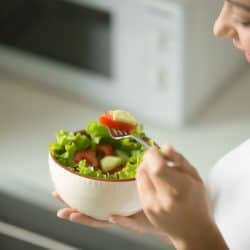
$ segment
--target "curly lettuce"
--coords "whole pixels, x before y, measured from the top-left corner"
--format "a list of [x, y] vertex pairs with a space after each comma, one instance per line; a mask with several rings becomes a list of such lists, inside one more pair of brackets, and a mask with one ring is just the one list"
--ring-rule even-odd
[[[137, 169], [141, 161], [145, 150], [140, 144], [133, 140], [129, 139], [115, 140], [111, 138], [106, 127], [100, 124], [99, 122], [91, 121], [88, 125], [85, 133], [74, 133], [67, 131], [62, 130], [56, 133], [56, 141], [49, 145], [49, 150], [52, 155], [58, 162], [81, 175], [93, 177], [95, 178], [119, 180], [135, 178]], [[114, 173], [104, 172], [100, 169], [96, 170], [93, 166], [89, 166], [86, 160], [83, 160], [78, 163], [75, 162], [73, 158], [76, 152], [85, 150], [90, 148], [94, 149], [99, 143], [107, 143], [111, 145], [119, 155], [123, 156], [124, 162], [124, 166], [121, 170]], [[141, 137], [145, 137], [145, 133], [142, 126], [138, 126], [132, 133]]]

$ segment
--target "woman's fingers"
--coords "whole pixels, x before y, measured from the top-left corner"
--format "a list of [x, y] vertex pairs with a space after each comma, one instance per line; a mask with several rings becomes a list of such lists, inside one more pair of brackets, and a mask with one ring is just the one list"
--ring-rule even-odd
[[173, 147], [169, 145], [165, 145], [162, 147], [162, 151], [165, 156], [176, 163], [178, 167], [177, 168], [192, 176], [193, 177], [198, 180], [201, 180], [201, 178], [197, 170], [192, 166], [188, 160], [179, 153], [176, 151], [175, 151]]
[[77, 210], [73, 209], [74, 208], [62, 208], [64, 209], [60, 209], [57, 213], [57, 216], [60, 218], [65, 219], [69, 219], [70, 215]]
[[66, 219], [72, 222], [82, 224], [90, 227], [101, 228], [111, 226], [110, 222], [98, 220], [90, 217], [86, 215], [80, 213], [76, 210], [72, 208], [63, 208], [57, 212], [57, 215], [59, 218]]
[[162, 192], [164, 193], [169, 190], [173, 187], [176, 181], [176, 175], [173, 173], [175, 172], [174, 168], [167, 167], [166, 165], [166, 161], [162, 155], [162, 153], [155, 147], [151, 147], [145, 154], [143, 158], [142, 164], [140, 166], [138, 170], [140, 171], [144, 171], [149, 180], [155, 188], [157, 192], [157, 193], [161, 194]]
[[141, 233], [141, 231], [136, 222], [132, 217], [122, 216], [118, 215], [114, 215], [109, 218], [110, 223], [114, 224], [126, 229], [131, 230], [136, 233]]
[[70, 207], [62, 198], [56, 191], [53, 191], [52, 194], [53, 197], [68, 207]]
[[159, 232], [158, 231], [150, 222], [143, 211], [141, 211], [137, 213], [130, 216], [112, 215], [109, 220], [110, 222], [119, 226], [126, 229], [131, 230], [135, 233], [140, 234], [146, 233], [149, 234], [154, 235], [158, 235]]
[[98, 220], [90, 217], [86, 215], [82, 214], [78, 212], [72, 212], [69, 217], [69, 220], [75, 223], [77, 223], [85, 225], [91, 227], [99, 228], [103, 228], [112, 226], [112, 224], [107, 221]]
[[144, 201], [148, 199], [153, 199], [151, 198], [155, 197], [156, 192], [155, 188], [146, 171], [146, 166], [143, 166], [147, 163], [142, 162], [138, 170], [137, 169], [136, 180], [137, 186], [140, 197], [144, 197]]
[[57, 213], [57, 215], [59, 218], [66, 219], [70, 220], [72, 222], [81, 224], [92, 227], [101, 228], [111, 226], [110, 222], [98, 220], [90, 217], [86, 215], [80, 213], [75, 209], [68, 206], [67, 204], [55, 190], [54, 192], [52, 192], [53, 197], [54, 197], [59, 201], [66, 205], [68, 207], [59, 210]]
[[[157, 174], [157, 172], [150, 173], [150, 170], [148, 170], [151, 166], [152, 165], [147, 165], [147, 162], [143, 162], [139, 168], [137, 172], [137, 183], [138, 191], [142, 206], [144, 211], [147, 215], [151, 214], [152, 211], [158, 211], [159, 209], [159, 202], [166, 200], [168, 203], [170, 195], [167, 194], [177, 193], [176, 192], [175, 188], [171, 187], [168, 182], [167, 178], [161, 177]], [[156, 164], [155, 167], [157, 167]]]

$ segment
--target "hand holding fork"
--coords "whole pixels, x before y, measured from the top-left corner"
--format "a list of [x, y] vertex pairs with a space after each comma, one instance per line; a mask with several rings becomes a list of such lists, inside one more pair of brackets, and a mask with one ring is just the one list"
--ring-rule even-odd
[[[141, 144], [141, 145], [145, 147], [145, 149], [149, 149], [151, 146], [145, 142], [142, 138], [136, 136], [124, 130], [122, 130], [111, 128], [108, 127], [108, 130], [110, 137], [116, 140], [120, 140], [122, 139], [129, 138], [134, 140]], [[171, 161], [170, 160], [166, 158], [166, 156], [162, 154], [162, 155], [166, 160], [166, 165], [169, 167], [177, 167], [177, 164], [175, 162]], [[160, 147], [157, 145], [156, 145], [159, 149], [160, 151]]]

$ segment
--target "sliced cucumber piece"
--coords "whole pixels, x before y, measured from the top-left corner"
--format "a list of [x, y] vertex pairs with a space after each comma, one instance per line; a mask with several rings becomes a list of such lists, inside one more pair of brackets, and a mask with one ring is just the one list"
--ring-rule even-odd
[[122, 161], [121, 157], [117, 156], [105, 156], [102, 160], [101, 158], [100, 164], [101, 162], [101, 167], [103, 171], [104, 172], [108, 172], [114, 169], [119, 166], [123, 163], [123, 159]]
[[113, 118], [113, 120], [126, 123], [136, 125], [137, 123], [136, 119], [132, 116], [129, 112], [121, 110], [115, 110], [112, 112]]

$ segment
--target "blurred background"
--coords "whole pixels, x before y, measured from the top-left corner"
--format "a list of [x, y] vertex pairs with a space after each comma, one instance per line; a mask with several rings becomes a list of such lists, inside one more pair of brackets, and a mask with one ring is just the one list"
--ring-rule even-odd
[[151, 237], [136, 235], [117, 228], [106, 230], [95, 230], [56, 219], [56, 210], [63, 206], [52, 198], [53, 185], [50, 179], [47, 160], [48, 146], [54, 139], [55, 132], [61, 129], [73, 131], [84, 128], [89, 120], [96, 120], [100, 114], [110, 109], [123, 108], [133, 113], [144, 126], [146, 133], [160, 144], [169, 142], [192, 162], [205, 180], [212, 166], [227, 152], [248, 138], [250, 133], [250, 71], [243, 58], [228, 42], [215, 39], [212, 33], [212, 26], [222, 4], [220, 0], [210, 1], [156, 0], [152, 1], [140, 0], [127, 1], [107, 0], [12, 0], [1, 2], [0, 15], [0, 145], [1, 149], [0, 166], [0, 248], [4, 250], [15, 249], [110, 249], [168, 249], [162, 242]]

